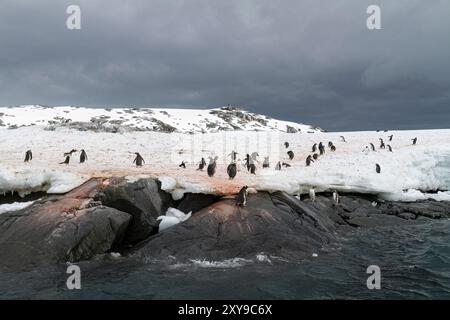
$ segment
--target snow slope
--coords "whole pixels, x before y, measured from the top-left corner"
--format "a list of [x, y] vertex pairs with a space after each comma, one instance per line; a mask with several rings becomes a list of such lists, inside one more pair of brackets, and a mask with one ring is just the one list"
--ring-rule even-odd
[[268, 117], [252, 113], [233, 107], [227, 107], [203, 110], [187, 109], [134, 108], [125, 108], [103, 109], [75, 107], [67, 106], [59, 107], [36, 106], [6, 107], [0, 107], [0, 126], [12, 128], [24, 126], [43, 126], [50, 130], [59, 127], [67, 127], [82, 130], [115, 132], [120, 131], [148, 131], [194, 133], [208, 133], [229, 130], [256, 131], [276, 131], [285, 132], [289, 130], [293, 132], [316, 132], [321, 130], [307, 125], [273, 119]]
[[[26, 126], [15, 129], [0, 126], [0, 189], [1, 193], [16, 191], [22, 194], [43, 190], [52, 193], [66, 192], [92, 177], [127, 176], [131, 181], [143, 177], [153, 177], [162, 179], [162, 187], [171, 193], [174, 198], [179, 199], [187, 192], [222, 194], [235, 194], [244, 184], [259, 190], [282, 190], [292, 194], [307, 193], [310, 187], [320, 191], [333, 190], [376, 194], [383, 199], [411, 201], [417, 199], [433, 198], [437, 200], [450, 200], [450, 130], [331, 133], [317, 132], [310, 134], [292, 134], [276, 131], [257, 132], [251, 131], [226, 131], [202, 134], [168, 133], [149, 131], [129, 131], [117, 133], [73, 130], [63, 125], [50, 132], [41, 126]], [[312, 153], [311, 146], [321, 141], [326, 145], [331, 140], [337, 149], [334, 153], [327, 147], [326, 153], [309, 167], [305, 167], [305, 158]], [[208, 161], [209, 156], [218, 157], [217, 173], [211, 179], [204, 171], [196, 171], [197, 164], [203, 156]], [[69, 166], [58, 164], [64, 160], [63, 153], [73, 149], [85, 149], [90, 160], [83, 164], [78, 163], [79, 152], [75, 153]], [[242, 165], [245, 153], [259, 152], [256, 175], [251, 175]], [[226, 168], [230, 160], [229, 155], [233, 150], [237, 151], [239, 161], [237, 177], [233, 180], [228, 179]], [[147, 162], [140, 169], [133, 166], [134, 152], [139, 152]], [[278, 160], [288, 163], [292, 166], [279, 172], [273, 168]], [[33, 160], [29, 163], [23, 163], [24, 154], [27, 149], [33, 150]], [[392, 146], [393, 152], [379, 148], [379, 137]], [[271, 166], [267, 169], [261, 169], [264, 156], [269, 156]], [[376, 147], [376, 151], [363, 151], [371, 141]], [[296, 154], [291, 162], [286, 153], [290, 149]], [[381, 174], [375, 172], [375, 163], [381, 165]], [[178, 167], [182, 160], [187, 162], [187, 169]], [[414, 136], [418, 138], [417, 145], [413, 146], [411, 140]], [[393, 141], [387, 141], [390, 134], [394, 135]], [[346, 142], [341, 141], [340, 135], [345, 135]], [[289, 148], [284, 148], [284, 142], [289, 142]]]

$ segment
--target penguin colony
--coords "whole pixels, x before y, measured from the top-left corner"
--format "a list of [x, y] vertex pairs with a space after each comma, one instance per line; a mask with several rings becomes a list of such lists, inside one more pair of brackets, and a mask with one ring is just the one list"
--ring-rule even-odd
[[[312, 153], [306, 157], [305, 164], [308, 167], [325, 155], [326, 151], [325, 145], [321, 142], [313, 144], [311, 149]], [[250, 174], [256, 175], [257, 166], [255, 165], [260, 163], [258, 151], [246, 155], [242, 164]], [[234, 179], [239, 171], [238, 164], [241, 160], [236, 157], [240, 154], [233, 151], [226, 157], [230, 157], [231, 161], [227, 167], [227, 173], [230, 180]], [[205, 166], [209, 177], [213, 177], [216, 172], [218, 156], [209, 158], [209, 164], [206, 166], [206, 159], [202, 157], [196, 170], [203, 171]], [[240, 190], [235, 199], [238, 206], [245, 206], [247, 202], [248, 192], [248, 186], [244, 186]], [[69, 165], [71, 158], [79, 150], [73, 149], [68, 152], [63, 153], [64, 160], [59, 164]], [[133, 162], [137, 167], [142, 167], [145, 163], [144, 158], [138, 152], [134, 152], [135, 156]], [[382, 150], [387, 148], [388, 152], [393, 152], [392, 146], [385, 143], [383, 138], [379, 138], [379, 149]], [[292, 166], [288, 163], [283, 161], [278, 161], [275, 166], [275, 170], [279, 171], [283, 168], [288, 168]], [[33, 159], [33, 153], [29, 148], [25, 153], [24, 163], [30, 163]], [[79, 158], [79, 163], [85, 163], [88, 159], [86, 151], [81, 148]], [[374, 143], [370, 142], [365, 147], [363, 152], [376, 152], [376, 148]], [[264, 169], [270, 168], [270, 161], [268, 156], [265, 156], [261, 166]], [[337, 206], [340, 202], [338, 193], [335, 189], [333, 192], [333, 201]], [[312, 202], [316, 201], [315, 191], [312, 187], [309, 192], [309, 197]], [[295, 157], [294, 150], [288, 150], [286, 155], [291, 162]], [[330, 151], [335, 153], [336, 147], [331, 140], [327, 145]], [[382, 171], [380, 164], [375, 163], [375, 172], [380, 175]], [[418, 139], [415, 137], [411, 139], [413, 146], [417, 145]], [[394, 134], [387, 136], [389, 142], [393, 142]], [[340, 142], [347, 143], [345, 136], [340, 136]], [[179, 167], [186, 169], [186, 162], [182, 161]], [[284, 142], [284, 146], [287, 150], [290, 146], [289, 142]]]

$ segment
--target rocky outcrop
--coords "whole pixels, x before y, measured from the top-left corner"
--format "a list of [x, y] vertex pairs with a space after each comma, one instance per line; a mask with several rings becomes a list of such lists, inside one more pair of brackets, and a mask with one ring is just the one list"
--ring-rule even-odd
[[32, 267], [39, 264], [73, 261], [90, 258], [97, 254], [110, 250], [123, 236], [131, 218], [129, 214], [114, 209], [101, 206], [92, 206], [92, 198], [103, 186], [103, 180], [92, 180], [64, 196], [52, 196], [37, 202], [25, 209], [0, 215], [0, 269], [19, 269]]

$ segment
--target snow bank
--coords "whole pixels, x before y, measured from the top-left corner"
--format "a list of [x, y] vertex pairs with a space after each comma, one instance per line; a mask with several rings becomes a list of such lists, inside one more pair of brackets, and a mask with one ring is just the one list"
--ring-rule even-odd
[[159, 216], [156, 221], [160, 221], [159, 227], [159, 231], [162, 231], [173, 226], [177, 224], [185, 221], [191, 217], [192, 211], [187, 214], [186, 214], [179, 210], [174, 208], [168, 208], [165, 215], [163, 216]]
[[33, 204], [36, 201], [30, 201], [28, 202], [17, 202], [6, 204], [4, 204], [0, 205], [0, 214], [7, 212], [17, 211], [25, 208]]

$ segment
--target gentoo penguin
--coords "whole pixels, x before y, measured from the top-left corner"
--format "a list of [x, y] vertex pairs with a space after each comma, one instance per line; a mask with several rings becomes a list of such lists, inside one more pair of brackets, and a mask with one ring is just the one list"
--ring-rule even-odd
[[238, 153], [234, 151], [233, 151], [228, 155], [231, 156], [231, 160], [234, 161], [236, 161], [236, 156]]
[[413, 143], [413, 145], [416, 145], [417, 141], [417, 137], [416, 137], [412, 139]]
[[312, 157], [313, 157], [314, 160], [317, 160], [319, 156], [319, 154], [315, 153], [314, 153]]
[[330, 149], [333, 144], [330, 140], [328, 143], [328, 146]]
[[344, 136], [340, 136], [342, 142], [346, 142], [345, 137]]
[[197, 169], [197, 170], [201, 170], [202, 171], [206, 164], [206, 162], [204, 158], [202, 156], [202, 158]]
[[311, 201], [314, 202], [316, 201], [315, 191], [312, 187], [309, 191], [309, 196]]
[[251, 174], [256, 174], [256, 167], [254, 163], [251, 163], [250, 165], [250, 169], [249, 169]]
[[336, 151], [336, 148], [333, 144], [330, 148], [332, 152]]
[[281, 170], [281, 162], [279, 161], [276, 166], [275, 169], [276, 170]]
[[289, 143], [287, 142], [284, 143], [285, 148], [288, 148], [289, 147]]
[[88, 160], [87, 154], [86, 153], [84, 149], [81, 150], [80, 159], [80, 163], [83, 163]]
[[383, 139], [379, 139], [381, 140], [380, 145], [380, 149], [385, 149], [385, 145]]
[[340, 204], [339, 203], [339, 195], [337, 191], [335, 190], [333, 193], [333, 199], [336, 205]]
[[389, 145], [387, 145], [389, 151], [392, 152], [392, 147]]
[[288, 155], [290, 160], [293, 160], [294, 156], [293, 150], [292, 152], [291, 150], [287, 152]]
[[375, 151], [375, 147], [373, 143], [370, 143], [370, 144], [372, 151]]
[[236, 163], [234, 162], [233, 162], [229, 164], [227, 168], [227, 172], [230, 180], [235, 178], [237, 171]]
[[269, 159], [268, 155], [267, 157], [264, 157], [263, 168], [269, 168], [270, 166]]
[[216, 167], [216, 161], [218, 157], [216, 156], [215, 158], [209, 157], [210, 161], [207, 168], [207, 172], [209, 177], [213, 177], [215, 173]]
[[243, 186], [236, 197], [236, 205], [241, 206], [246, 206], [247, 201], [248, 191], [247, 190], [248, 186]]
[[313, 162], [315, 161], [311, 159], [311, 155], [309, 155], [306, 159], [306, 166], [310, 166], [311, 162]]
[[32, 152], [31, 150], [27, 150], [25, 154], [25, 157], [24, 162], [28, 162], [32, 160]]
[[316, 152], [317, 148], [317, 144], [315, 143], [312, 147], [312, 151], [313, 153]]
[[283, 162], [282, 165], [283, 166], [287, 168], [292, 166], [291, 165], [287, 163]]
[[135, 158], [133, 162], [134, 163], [136, 164], [136, 167], [138, 167], [142, 166], [145, 162], [141, 155], [137, 152], [135, 152], [136, 157]]
[[376, 164], [376, 172], [379, 173], [381, 172], [381, 168], [379, 164]]
[[394, 135], [389, 135], [391, 136], [388, 136], [390, 142], [391, 140], [392, 142], [393, 136]]
[[67, 155], [64, 161], [59, 164], [64, 164], [68, 165], [70, 161], [70, 155]]
[[179, 167], [186, 168], [185, 162], [183, 160], [182, 162], [179, 166]]
[[249, 154], [246, 154], [245, 161], [245, 165], [248, 171], [249, 171], [250, 167], [250, 160], [251, 158]]
[[319, 151], [320, 155], [323, 155], [325, 152], [325, 148], [321, 142], [319, 144]]
[[70, 156], [74, 153], [78, 151], [76, 149], [72, 149], [70, 152], [66, 152], [64, 153], [64, 157], [69, 156]]

